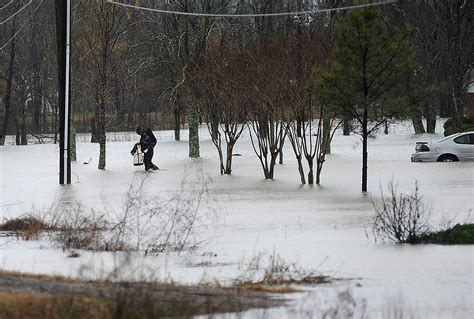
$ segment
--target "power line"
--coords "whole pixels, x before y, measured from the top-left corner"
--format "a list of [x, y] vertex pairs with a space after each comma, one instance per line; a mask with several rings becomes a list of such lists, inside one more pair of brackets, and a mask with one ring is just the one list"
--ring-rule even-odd
[[7, 22], [22, 11], [31, 4], [33, 0], [30, 0], [29, 2], [20, 9], [14, 13], [8, 18], [2, 22], [1, 21], [0, 25], [2, 25]]
[[15, 1], [13, 0], [10, 1], [10, 2], [1, 7], [0, 6], [0, 10], [2, 10], [7, 7]]
[[15, 33], [0, 49], [0, 51], [4, 51], [2, 50], [15, 38], [28, 23], [30, 19], [31, 19], [43, 2], [43, 0], [41, 0], [37, 7], [36, 7], [32, 13], [28, 18], [26, 21]]
[[289, 12], [270, 13], [252, 14], [222, 14], [202, 13], [198, 13], [178, 11], [165, 10], [127, 4], [110, 0], [106, 0], [108, 3], [120, 6], [127, 7], [140, 10], [149, 11], [167, 14], [171, 14], [187, 16], [209, 17], [220, 18], [231, 18], [254, 17], [268, 17], [285, 16], [302, 15], [326, 12], [346, 10], [366, 7], [383, 5], [399, 1], [397, 0], [389, 0], [373, 3], [363, 4], [348, 6], [333, 8], [301, 11]]

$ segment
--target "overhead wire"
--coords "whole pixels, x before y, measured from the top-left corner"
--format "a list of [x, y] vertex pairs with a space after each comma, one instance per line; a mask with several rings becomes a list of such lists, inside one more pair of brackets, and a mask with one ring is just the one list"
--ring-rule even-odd
[[0, 49], [0, 51], [4, 51], [2, 50], [14, 39], [29, 22], [29, 21], [33, 16], [36, 12], [43, 2], [43, 0], [40, 1], [40, 2], [29, 17], [27, 19], [25, 22], [15, 33]]
[[235, 14], [222, 14], [185, 12], [183, 11], [176, 11], [152, 8], [128, 4], [114, 1], [110, 0], [106, 0], [106, 2], [111, 4], [135, 9], [140, 10], [169, 14], [181, 15], [186, 16], [208, 17], [221, 18], [232, 18], [255, 17], [274, 17], [283, 16], [304, 15], [318, 13], [346, 10], [360, 8], [383, 5], [399, 1], [397, 0], [388, 0], [379, 2], [346, 6], [334, 8], [319, 9], [311, 10], [288, 12], [265, 13]]
[[15, 1], [13, 0], [11, 0], [11, 1], [4, 5], [5, 6], [0, 7], [0, 10], [2, 10], [7, 7]]
[[34, 1], [32, 0], [29, 1], [29, 2], [17, 11], [13, 13], [10, 17], [5, 20], [1, 22], [0, 21], [0, 25], [2, 25], [9, 21], [11, 19], [22, 11], [27, 7]]

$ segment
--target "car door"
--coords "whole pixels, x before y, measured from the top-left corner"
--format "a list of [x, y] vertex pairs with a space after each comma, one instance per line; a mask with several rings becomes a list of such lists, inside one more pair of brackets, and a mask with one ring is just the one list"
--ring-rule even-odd
[[455, 149], [456, 147], [456, 154], [461, 161], [474, 161], [474, 133], [470, 133], [468, 134], [464, 134], [454, 139], [454, 143], [456, 144]]

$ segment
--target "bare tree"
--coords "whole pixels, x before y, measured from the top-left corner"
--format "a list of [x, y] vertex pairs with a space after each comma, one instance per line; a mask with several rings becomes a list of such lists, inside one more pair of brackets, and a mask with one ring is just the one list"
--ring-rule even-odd
[[282, 150], [287, 133], [286, 128], [287, 111], [283, 95], [278, 85], [278, 79], [274, 75], [275, 66], [276, 66], [274, 53], [275, 45], [263, 45], [253, 50], [249, 50], [246, 55], [247, 73], [247, 82], [248, 88], [247, 93], [254, 97], [249, 99], [249, 123], [252, 145], [255, 152], [260, 161], [264, 173], [265, 179], [273, 179], [275, 164]]
[[[240, 54], [230, 54], [236, 48], [230, 44], [225, 48], [219, 44], [219, 47], [209, 51], [207, 55], [205, 66], [199, 69], [195, 78], [201, 93], [200, 114], [205, 120], [212, 140], [218, 152], [220, 163], [220, 174], [231, 174], [232, 170], [232, 160], [234, 147], [244, 130], [247, 119], [246, 95], [244, 92], [244, 86], [242, 82], [245, 76], [241, 72], [243, 66], [240, 61]], [[222, 137], [224, 137], [224, 144], [225, 153], [222, 144]]]
[[75, 46], [79, 52], [90, 65], [94, 83], [94, 87], [96, 102], [96, 117], [94, 123], [98, 131], [98, 140], [100, 149], [99, 154], [99, 160], [98, 169], [105, 169], [106, 165], [106, 112], [111, 104], [113, 92], [111, 88], [111, 81], [114, 75], [114, 70], [122, 63], [129, 44], [123, 41], [125, 33], [131, 24], [132, 15], [126, 10], [117, 6], [112, 6], [102, 0], [97, 3], [94, 1], [85, 3], [83, 8], [86, 19], [84, 19], [82, 24], [78, 26], [81, 31], [78, 38]]
[[[386, 7], [386, 14], [393, 18], [394, 23], [398, 23], [400, 27], [407, 23], [413, 27], [411, 34], [411, 41], [415, 51], [415, 59], [416, 66], [413, 72], [409, 74], [405, 82], [405, 87], [396, 95], [408, 97], [406, 103], [409, 107], [409, 113], [414, 128], [415, 134], [427, 133], [434, 133], [436, 124], [436, 116], [439, 112], [439, 96], [446, 95], [444, 80], [442, 76], [443, 60], [440, 47], [444, 45], [440, 37], [440, 31], [432, 1], [418, 0], [400, 2]], [[426, 120], [426, 128], [423, 122], [424, 117]]]
[[443, 59], [443, 65], [442, 72], [447, 85], [451, 101], [450, 105], [453, 118], [453, 132], [457, 132], [461, 130], [461, 120], [465, 110], [467, 89], [471, 83], [471, 73], [474, 67], [473, 59], [474, 53], [474, 4], [472, 1], [460, 0], [442, 0], [432, 2], [437, 19], [442, 46], [440, 49]]
[[[180, 52], [179, 59], [179, 63], [175, 64], [177, 68], [176, 75], [174, 82], [175, 84], [172, 90], [171, 99], [174, 105], [175, 129], [175, 139], [178, 138], [178, 131], [180, 112], [181, 114], [180, 96], [188, 94], [189, 98], [183, 100], [188, 102], [187, 111], [189, 126], [189, 157], [195, 158], [200, 156], [199, 145], [198, 125], [199, 121], [198, 116], [198, 109], [196, 104], [192, 102], [192, 97], [198, 98], [199, 91], [195, 89], [192, 83], [187, 80], [186, 74], [192, 74], [194, 68], [200, 66], [211, 35], [221, 28], [218, 19], [204, 17], [176, 16], [173, 25], [176, 28], [174, 36]], [[229, 0], [209, 0], [201, 1], [179, 0], [170, 0], [165, 4], [174, 10], [188, 12], [193, 12], [214, 13], [225, 12], [228, 8]]]
[[[6, 83], [6, 87], [5, 94], [3, 98], [4, 106], [4, 112], [2, 129], [0, 133], [0, 145], [4, 145], [7, 132], [7, 129], [9, 122], [11, 110], [12, 82], [13, 83], [14, 72], [15, 54], [16, 54], [15, 47], [16, 41], [14, 37], [16, 30], [16, 16], [14, 16], [12, 24], [11, 33], [12, 41], [11, 39], [8, 67], [7, 76], [2, 78]], [[18, 8], [18, 4], [16, 7]]]

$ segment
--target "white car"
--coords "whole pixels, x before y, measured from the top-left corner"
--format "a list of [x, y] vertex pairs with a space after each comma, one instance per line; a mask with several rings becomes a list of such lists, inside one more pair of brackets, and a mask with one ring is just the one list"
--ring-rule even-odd
[[411, 162], [444, 162], [467, 161], [474, 161], [474, 132], [470, 132], [466, 132], [454, 134], [430, 143], [426, 142], [416, 142], [415, 153], [411, 155]]

